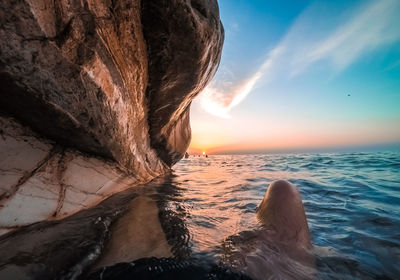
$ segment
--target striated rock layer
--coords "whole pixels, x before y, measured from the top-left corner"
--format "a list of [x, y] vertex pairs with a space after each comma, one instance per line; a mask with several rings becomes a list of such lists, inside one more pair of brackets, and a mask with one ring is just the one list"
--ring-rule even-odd
[[114, 192], [151, 179], [164, 173], [183, 156], [190, 142], [189, 110], [191, 101], [207, 84], [214, 74], [219, 63], [224, 35], [216, 0], [134, 0], [128, 1], [68, 0], [3, 0], [0, 9], [0, 154], [0, 227], [4, 230], [51, 217], [61, 217], [98, 202]]
[[7, 0], [2, 3], [0, 16], [1, 20], [1, 61], [0, 80], [2, 91], [0, 102], [2, 110], [16, 117], [42, 134], [56, 140], [60, 143], [116, 160], [121, 165], [141, 176], [152, 177], [162, 172], [166, 168], [149, 146], [145, 91], [148, 79], [146, 46], [143, 37], [140, 16], [140, 1], [116, 1], [114, 5], [107, 1], [17, 1]]
[[48, 140], [41, 138], [29, 129], [22, 126], [12, 119], [0, 117], [1, 132], [0, 141], [0, 235], [16, 228], [45, 220], [59, 219], [70, 215], [84, 208], [93, 206], [112, 194], [144, 182], [122, 171], [115, 162], [106, 161], [101, 158], [86, 155], [72, 149], [68, 149]]

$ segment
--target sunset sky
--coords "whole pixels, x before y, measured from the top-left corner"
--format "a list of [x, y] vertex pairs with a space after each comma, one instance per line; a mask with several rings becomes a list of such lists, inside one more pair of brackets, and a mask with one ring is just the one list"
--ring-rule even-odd
[[306, 149], [395, 144], [400, 142], [400, 0], [346, 1], [309, 1], [219, 0], [221, 18], [225, 28], [225, 42], [219, 70], [211, 83], [193, 102], [191, 112], [192, 140], [189, 152], [225, 153], [243, 151], [301, 150]]

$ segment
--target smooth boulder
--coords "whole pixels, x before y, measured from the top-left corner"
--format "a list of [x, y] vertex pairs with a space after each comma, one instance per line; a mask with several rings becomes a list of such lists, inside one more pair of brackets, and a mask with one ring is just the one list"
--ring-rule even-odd
[[257, 214], [260, 221], [269, 232], [272, 233], [279, 242], [286, 243], [295, 246], [310, 248], [311, 246], [309, 230], [301, 196], [297, 188], [289, 182], [283, 180], [279, 180], [270, 184], [270, 185], [258, 209]]

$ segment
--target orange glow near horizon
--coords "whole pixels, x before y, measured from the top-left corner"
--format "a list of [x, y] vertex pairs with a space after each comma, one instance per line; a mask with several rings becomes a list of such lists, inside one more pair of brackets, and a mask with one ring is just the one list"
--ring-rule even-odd
[[[209, 154], [223, 153], [272, 152], [347, 150], [357, 150], [369, 147], [400, 147], [400, 58], [398, 48], [400, 37], [400, 0], [376, 1], [359, 1], [350, 5], [344, 5], [331, 1], [322, 5], [317, 2], [298, 6], [297, 14], [294, 7], [292, 17], [283, 19], [276, 24], [270, 25], [271, 21], [275, 22], [277, 15], [282, 17], [281, 10], [286, 4], [278, 5], [274, 14], [268, 9], [254, 9], [245, 1], [226, 1], [221, 6], [221, 17], [226, 28], [224, 45], [218, 70], [210, 83], [191, 104], [190, 113], [192, 140], [189, 150], [200, 156], [204, 150]], [[250, 14], [242, 15], [244, 6]], [[259, 0], [257, 5], [264, 6]]]
[[[218, 121], [205, 123], [201, 122], [192, 122], [192, 141], [190, 146], [188, 152], [194, 154], [201, 154], [205, 151], [209, 154], [227, 153], [241, 151], [261, 151], [314, 149], [337, 148], [355, 146], [363, 146], [379, 144], [386, 144], [395, 143], [400, 137], [400, 132], [392, 128], [397, 124], [388, 125], [388, 123], [383, 124], [379, 122], [374, 123], [371, 121], [365, 124], [359, 122], [339, 123], [331, 122], [327, 121], [323, 123], [317, 120], [312, 120], [308, 125], [294, 121], [289, 122], [284, 119], [276, 119], [264, 124], [258, 123], [255, 121], [246, 123], [246, 120], [223, 120], [224, 124], [218, 124]], [[385, 141], [382, 141], [381, 135], [387, 135]]]

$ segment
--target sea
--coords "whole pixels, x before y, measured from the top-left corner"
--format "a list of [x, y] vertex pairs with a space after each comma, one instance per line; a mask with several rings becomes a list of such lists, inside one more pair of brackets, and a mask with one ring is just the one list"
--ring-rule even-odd
[[[183, 159], [172, 168], [171, 173], [142, 186], [135, 186], [125, 191], [114, 195], [93, 208], [82, 211], [61, 221], [46, 221], [25, 227], [0, 239], [0, 271], [5, 275], [19, 276], [5, 279], [241, 279], [240, 273], [259, 279], [400, 279], [400, 151], [266, 154], [190, 156]], [[272, 181], [284, 179], [296, 185], [301, 194], [309, 227], [312, 249], [307, 251], [307, 262], [291, 257], [277, 245], [257, 239], [264, 230], [257, 217], [257, 209]], [[173, 257], [147, 258], [130, 263], [130, 258], [147, 245], [155, 252], [161, 252], [155, 246], [160, 242], [162, 234], [153, 239], [159, 228], [165, 235], [172, 252]], [[127, 205], [139, 197], [148, 197], [138, 206], [134, 205], [129, 213]], [[127, 265], [118, 265], [105, 269], [98, 261], [109, 264], [121, 262], [121, 254]], [[108, 244], [115, 245], [107, 257]], [[209, 272], [209, 263], [215, 267]]]
[[[316, 270], [310, 274], [310, 279], [400, 279], [400, 151], [382, 151], [381, 152], [268, 154], [244, 155], [211, 155], [206, 158], [193, 156], [182, 160], [174, 167], [172, 184], [178, 188], [179, 205], [185, 209], [184, 222], [188, 230], [190, 247], [193, 252], [200, 252], [213, 255], [217, 259], [221, 257], [221, 244], [230, 236], [239, 235], [243, 232], [259, 230], [259, 223], [256, 217], [257, 208], [263, 198], [270, 183], [276, 180], [284, 179], [297, 186], [301, 193], [310, 231], [314, 254], [316, 258], [315, 266]], [[260, 266], [264, 265], [268, 271], [269, 258], [262, 252], [255, 255]], [[286, 267], [291, 273], [285, 275], [301, 275], [302, 271]], [[281, 279], [286, 278], [283, 272]]]

